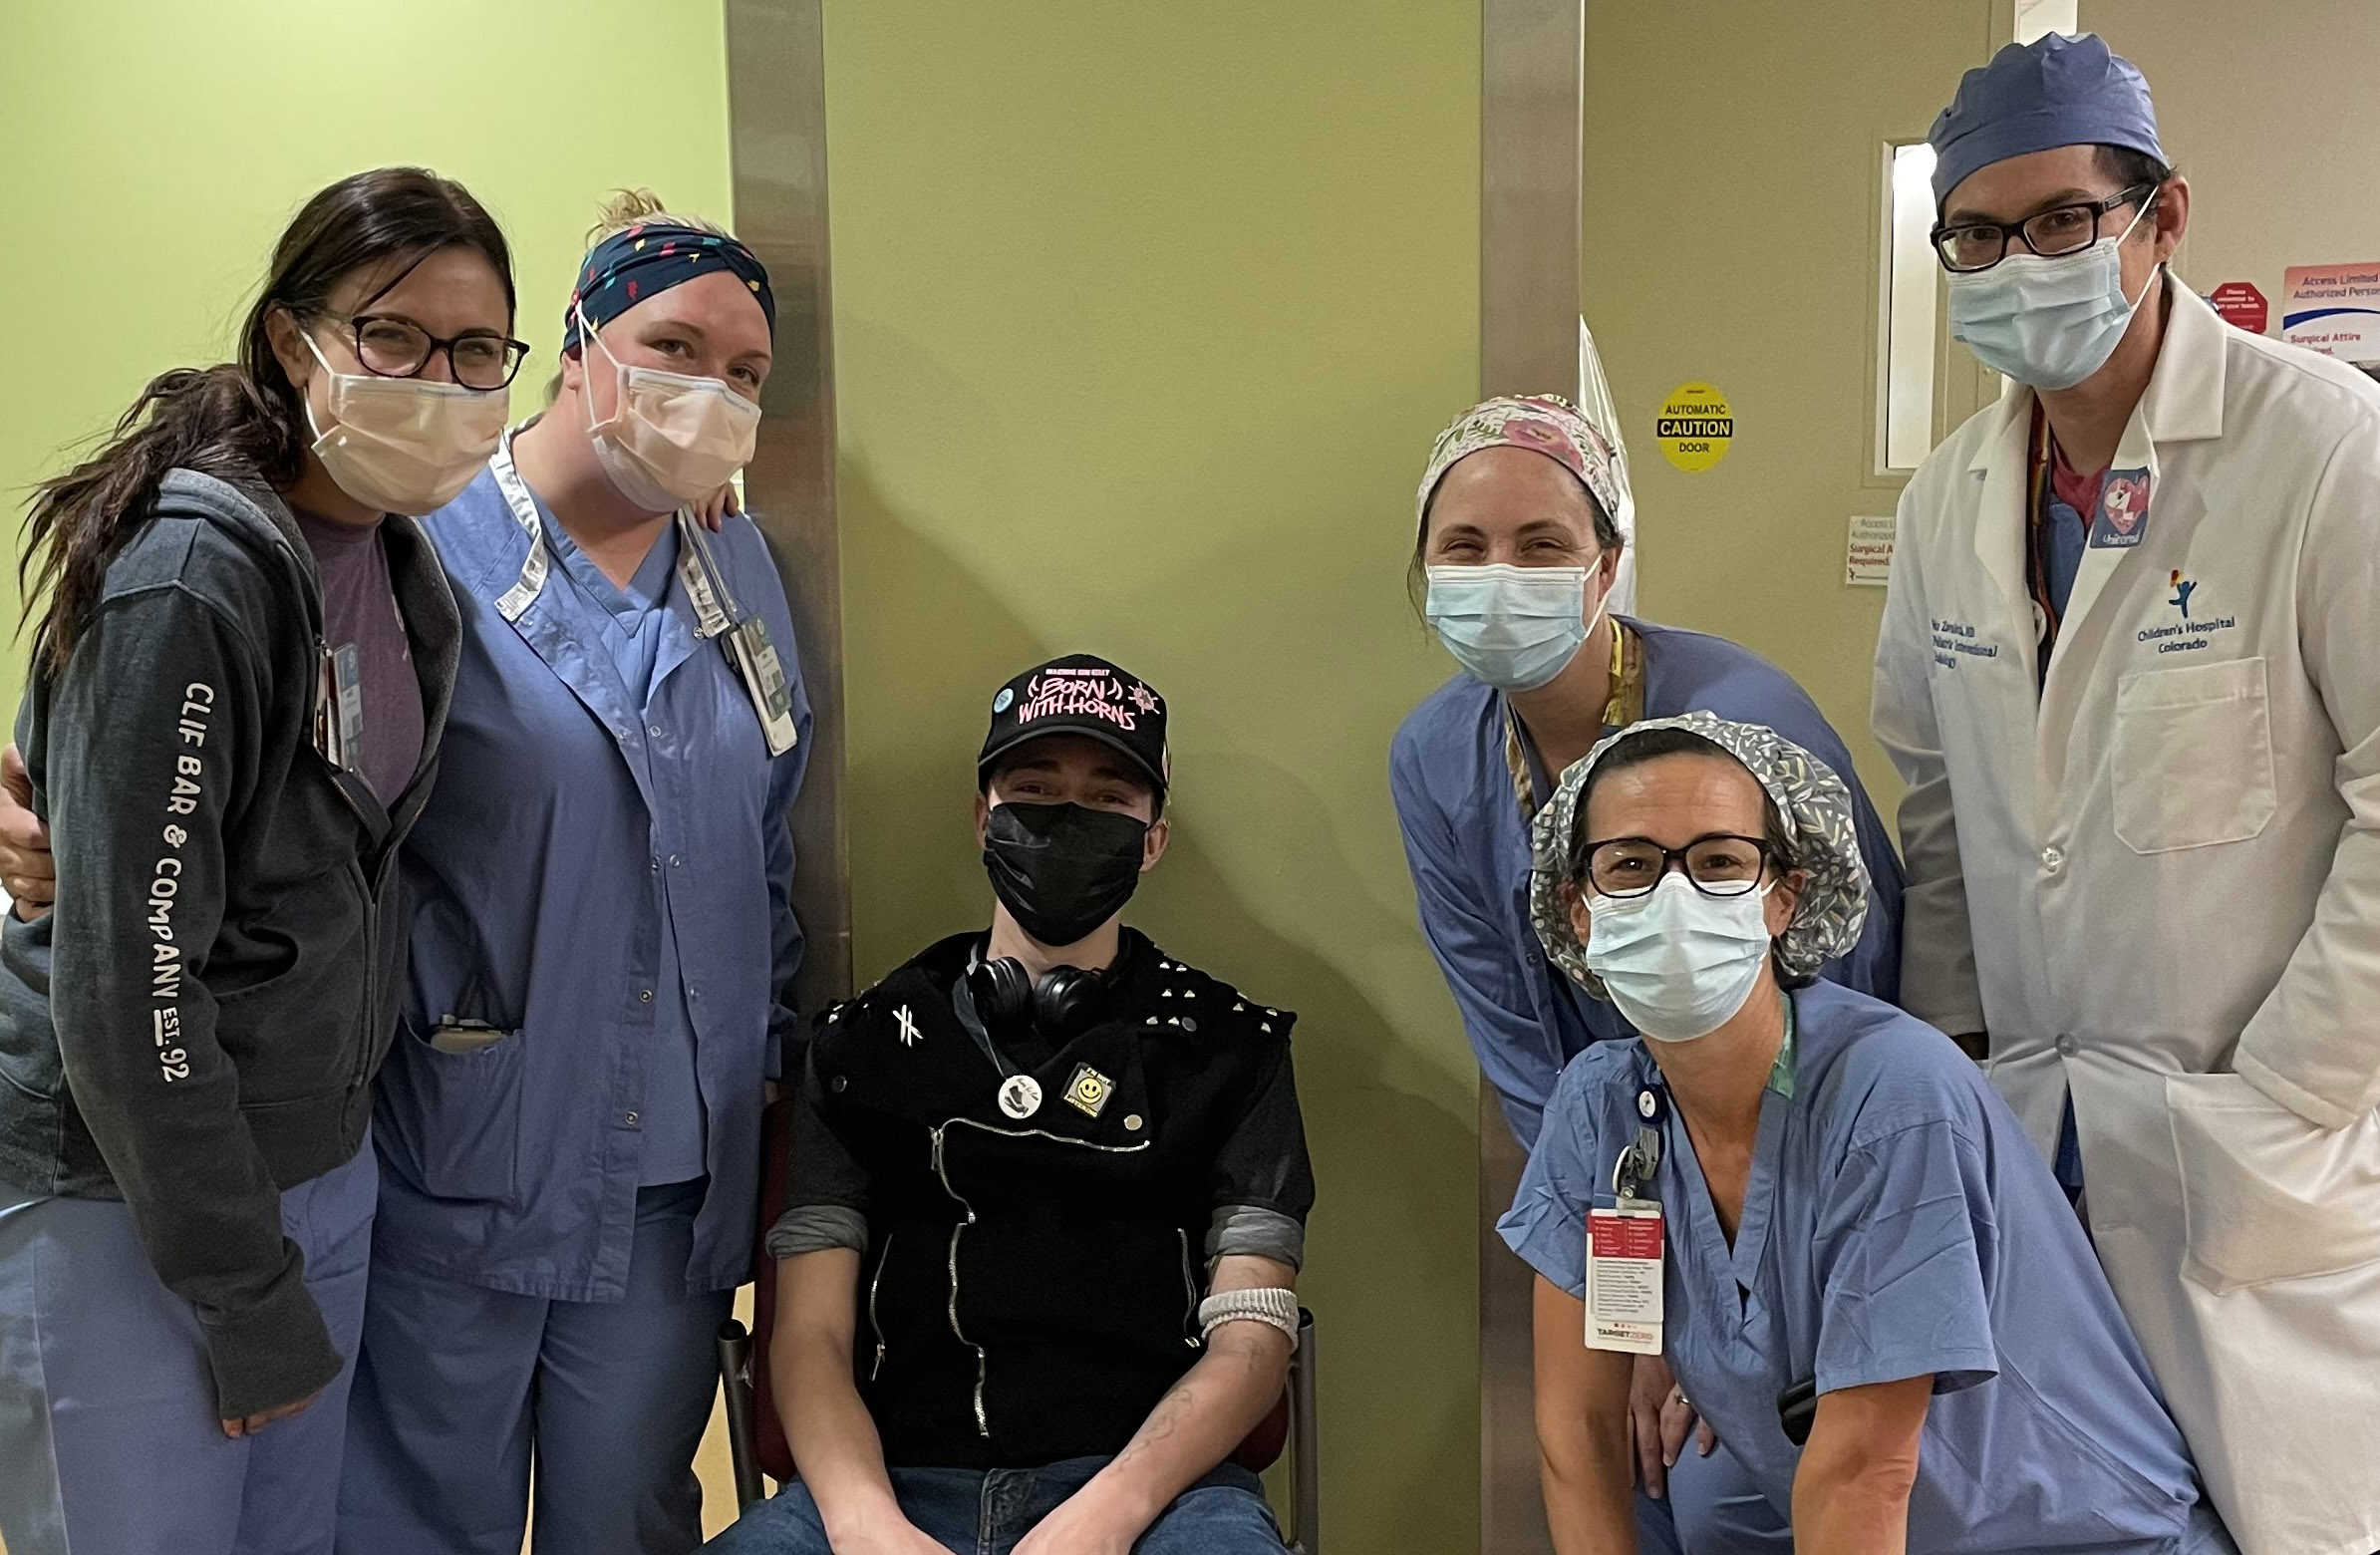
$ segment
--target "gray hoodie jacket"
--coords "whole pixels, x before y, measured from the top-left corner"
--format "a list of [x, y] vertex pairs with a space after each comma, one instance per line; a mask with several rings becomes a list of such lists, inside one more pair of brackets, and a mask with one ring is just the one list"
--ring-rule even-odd
[[396, 856], [431, 787], [457, 659], [458, 617], [437, 556], [412, 519], [387, 519], [392, 577], [422, 677], [426, 728], [422, 764], [390, 813], [362, 780], [318, 754], [323, 613], [313, 558], [287, 509], [268, 491], [177, 469], [164, 479], [150, 521], [119, 552], [63, 675], [38, 666], [17, 730], [59, 866], [57, 908], [34, 924], [8, 918], [0, 945], [0, 1177], [39, 1193], [124, 1199], [162, 1283], [192, 1303], [206, 1333], [221, 1415], [236, 1418], [304, 1399], [336, 1378], [341, 1362], [303, 1281], [302, 1255], [282, 1234], [279, 1191], [351, 1160], [366, 1136], [372, 1076], [391, 1036], [406, 940]]

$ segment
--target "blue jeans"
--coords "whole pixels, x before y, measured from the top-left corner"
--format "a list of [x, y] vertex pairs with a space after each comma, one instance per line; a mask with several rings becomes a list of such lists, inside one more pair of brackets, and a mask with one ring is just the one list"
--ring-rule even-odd
[[[890, 1475], [898, 1503], [911, 1524], [955, 1555], [1007, 1555], [1029, 1531], [1083, 1485], [1109, 1460], [1092, 1456], [1026, 1470], [892, 1469]], [[1134, 1546], [1134, 1555], [1282, 1555], [1284, 1544], [1255, 1474], [1234, 1464], [1224, 1464], [1176, 1499]], [[830, 1555], [830, 1547], [815, 1506], [805, 1488], [795, 1481], [753, 1508], [703, 1549], [723, 1555]]]

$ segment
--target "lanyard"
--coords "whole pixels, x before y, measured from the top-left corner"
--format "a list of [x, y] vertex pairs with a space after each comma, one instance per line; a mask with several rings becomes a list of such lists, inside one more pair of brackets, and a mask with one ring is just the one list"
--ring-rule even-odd
[[[1664, 1126], [1671, 1110], [1665, 1086], [1656, 1080], [1638, 1090], [1636, 1101], [1640, 1122], [1634, 1140], [1619, 1154], [1612, 1173], [1615, 1198], [1637, 1203], [1654, 1202], [1647, 1190], [1662, 1158]], [[1794, 1094], [1797, 1071], [1797, 1014], [1790, 994], [1783, 996], [1783, 1034], [1766, 1088], [1790, 1099]]]
[[[723, 640], [726, 653], [745, 688], [771, 759], [793, 748], [798, 738], [790, 687], [764, 620], [744, 611], [717, 561], [707, 531], [683, 505], [673, 515], [681, 537], [678, 573], [696, 613], [696, 638], [705, 641]], [[489, 465], [509, 509], [528, 541], [519, 579], [496, 601], [495, 607], [504, 620], [514, 625], [541, 593], [552, 566], [535, 499], [519, 475], [510, 452], [511, 432], [505, 432]]]
[[[1626, 727], [1642, 718], [1641, 697], [1642, 652], [1640, 646], [1635, 659], [1629, 655], [1630, 636], [1617, 617], [1607, 617], [1613, 645], [1603, 723], [1608, 730]], [[1512, 779], [1515, 797], [1525, 821], [1534, 817], [1539, 804], [1537, 777], [1531, 769], [1540, 763], [1526, 739], [1507, 697], [1503, 699], [1507, 766]]]
[[[528, 547], [518, 579], [496, 602], [497, 612], [513, 624], [540, 595], [550, 574], [551, 561], [535, 499], [518, 473], [509, 449], [513, 431], [507, 430], [490, 460], [490, 467], [511, 514], [526, 536]], [[696, 636], [707, 641], [726, 634], [746, 618], [718, 564], [706, 533], [683, 505], [674, 516], [681, 538], [678, 572], [697, 614]]]

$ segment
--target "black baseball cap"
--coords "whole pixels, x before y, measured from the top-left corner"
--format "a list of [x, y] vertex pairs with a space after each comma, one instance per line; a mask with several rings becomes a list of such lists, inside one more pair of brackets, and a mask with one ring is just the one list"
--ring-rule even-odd
[[1161, 802], [1170, 783], [1170, 764], [1166, 740], [1167, 711], [1164, 701], [1148, 684], [1101, 657], [1078, 653], [1051, 660], [1014, 677], [993, 698], [991, 723], [978, 762], [979, 786], [988, 785], [996, 763], [1020, 746], [1051, 734], [1069, 734], [1096, 741], [1129, 758], [1152, 783]]

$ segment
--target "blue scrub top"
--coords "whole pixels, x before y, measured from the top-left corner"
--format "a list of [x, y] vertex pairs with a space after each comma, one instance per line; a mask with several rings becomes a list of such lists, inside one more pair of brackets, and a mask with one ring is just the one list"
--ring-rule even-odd
[[[679, 555], [678, 527], [667, 523], [625, 588], [615, 584], [577, 546], [541, 499], [531, 492], [560, 585], [575, 589], [585, 610], [580, 616], [608, 651], [628, 702], [640, 716], [652, 709], [660, 694], [660, 648], [667, 631], [667, 600]], [[684, 990], [672, 915], [662, 915], [651, 1065], [649, 1070], [641, 1183], [658, 1186], [704, 1176], [707, 1121], [700, 1089], [696, 1039]]]
[[[1820, 1393], [1929, 1375], [1935, 1378], [1910, 1510], [1911, 1551], [2144, 1554], [2174, 1550], [2198, 1497], [2191, 1460], [2075, 1214], [2013, 1114], [1970, 1061], [1933, 1028], [1864, 995], [1821, 982], [1797, 993], [1792, 1077], [1764, 1093], [1748, 1187], [1733, 1248], [1722, 1235], [1686, 1129], [1669, 1107], [1651, 1195], [1665, 1207], [1664, 1348], [1679, 1384], [1771, 1502], [1788, 1511], [1799, 1454], [1781, 1428], [1777, 1400], [1793, 1384], [1814, 1379]], [[1590, 1204], [1610, 1206], [1614, 1163], [1637, 1132], [1639, 1092], [1661, 1082], [1641, 1039], [1594, 1047], [1565, 1070], [1515, 1203], [1498, 1227], [1510, 1245], [1549, 1281], [1578, 1296], [1584, 1284], [1584, 1220]]]
[[[798, 741], [772, 760], [745, 688], [723, 644], [696, 638], [694, 609], [674, 572], [649, 620], [653, 665], [638, 685], [611, 638], [621, 620], [573, 584], [566, 554], [515, 623], [494, 605], [519, 579], [528, 541], [488, 471], [424, 524], [445, 561], [462, 616], [461, 657], [437, 789], [408, 844], [405, 870], [414, 909], [409, 994], [379, 1086], [374, 1129], [385, 1167], [375, 1255], [491, 1288], [570, 1301], [612, 1301], [625, 1295], [639, 1187], [672, 1175], [709, 1175], [684, 1286], [690, 1294], [729, 1289], [748, 1276], [757, 1213], [761, 1088], [797, 1025], [790, 994], [802, 942], [790, 905], [793, 853], [785, 819], [806, 764], [811, 729], [786, 602], [768, 551], [749, 520], [735, 517], [710, 545], [739, 603], [767, 623], [791, 688]], [[514, 1034], [470, 1054], [438, 1053], [428, 1039], [449, 1014]]]
[[[1589, 995], [1547, 962], [1529, 916], [1530, 828], [1517, 801], [1506, 753], [1507, 707], [1502, 693], [1466, 675], [1446, 683], [1407, 718], [1391, 744], [1390, 782], [1425, 934], [1452, 992], [1483, 1074], [1498, 1093], [1507, 1119], [1524, 1147], [1535, 1142], [1544, 1107], [1566, 1061], [1592, 1044], [1636, 1035], [1614, 1007]], [[1890, 1002], [1898, 998], [1903, 875], [1888, 829], [1864, 791], [1846, 747], [1811, 700], [1791, 678], [1748, 650], [1722, 638], [1628, 619], [1643, 653], [1643, 717], [1654, 720], [1701, 709], [1728, 720], [1769, 726], [1831, 767], [1851, 790], [1858, 839], [1873, 880], [1863, 937], [1848, 955], [1822, 969], [1825, 976]]]

